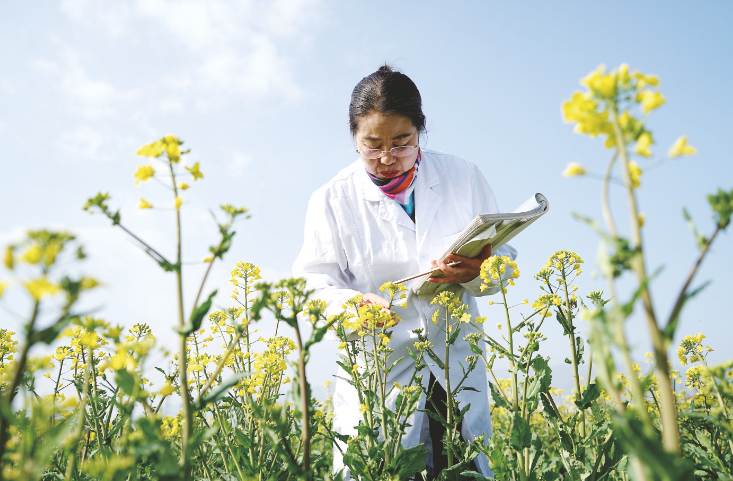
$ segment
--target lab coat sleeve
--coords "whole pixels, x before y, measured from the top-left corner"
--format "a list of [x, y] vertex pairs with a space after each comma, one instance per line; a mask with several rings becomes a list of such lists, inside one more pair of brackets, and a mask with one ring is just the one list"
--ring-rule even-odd
[[[323, 188], [314, 193], [309, 203], [306, 216], [303, 247], [293, 266], [293, 276], [306, 279], [306, 288], [315, 290], [311, 299], [321, 299], [327, 303], [327, 315], [333, 315], [342, 311], [342, 303], [360, 293], [350, 287], [350, 278], [352, 278], [341, 238], [336, 215], [332, 204], [342, 201], [331, 189]], [[329, 331], [326, 337], [332, 340], [336, 340], [335, 334]]]
[[[478, 167], [471, 163], [472, 170], [471, 175], [471, 183], [472, 217], [482, 214], [499, 212], [498, 206], [491, 188]], [[482, 283], [481, 277], [479, 276], [471, 281], [461, 284], [465, 291], [474, 297], [478, 297], [492, 295], [499, 292], [499, 283], [491, 283], [482, 293], [480, 288]], [[517, 250], [506, 244], [495, 251], [492, 250], [492, 255], [508, 256], [513, 260], [517, 257]]]

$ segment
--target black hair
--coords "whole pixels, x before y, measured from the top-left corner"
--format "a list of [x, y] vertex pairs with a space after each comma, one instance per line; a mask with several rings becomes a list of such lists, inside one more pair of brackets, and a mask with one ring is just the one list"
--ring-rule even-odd
[[357, 84], [352, 93], [349, 108], [349, 125], [352, 136], [356, 134], [358, 127], [358, 122], [360, 118], [373, 112], [378, 112], [384, 115], [397, 114], [410, 118], [414, 126], [418, 129], [418, 133], [426, 133], [426, 120], [422, 110], [422, 102], [420, 92], [412, 80], [406, 75], [398, 71], [393, 70], [390, 66], [385, 64], [375, 72], [364, 78]]

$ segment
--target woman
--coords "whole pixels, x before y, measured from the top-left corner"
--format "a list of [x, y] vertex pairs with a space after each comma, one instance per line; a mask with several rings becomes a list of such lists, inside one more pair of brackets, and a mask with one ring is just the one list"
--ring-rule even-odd
[[[306, 278], [309, 289], [315, 289], [314, 297], [327, 301], [330, 315], [339, 312], [344, 301], [362, 293], [364, 302], [390, 308], [389, 303], [379, 293], [380, 285], [437, 267], [446, 277], [430, 277], [429, 282], [446, 283], [468, 306], [474, 319], [479, 313], [474, 297], [493, 294], [497, 288], [480, 291], [480, 265], [491, 253], [490, 245], [475, 259], [449, 255], [446, 262], [461, 260], [461, 264], [452, 267], [436, 260], [476, 215], [499, 211], [493, 193], [477, 166], [459, 157], [425, 149], [419, 146], [420, 135], [426, 131], [420, 92], [406, 75], [384, 66], [358, 83], [352, 94], [349, 110], [349, 125], [359, 158], [312, 195], [306, 216], [304, 245], [293, 267], [294, 276]], [[432, 324], [431, 317], [436, 307], [430, 305], [433, 296], [415, 295], [409, 288], [404, 308], [392, 308], [402, 320], [394, 329], [390, 347], [394, 349], [393, 359], [404, 358], [390, 374], [389, 381], [406, 385], [414, 370], [414, 363], [406, 351], [417, 340], [413, 330], [422, 327], [439, 353], [445, 350], [444, 334]], [[461, 426], [461, 437], [470, 440], [485, 433], [488, 440], [491, 433], [486, 374], [483, 369], [475, 369], [464, 384], [479, 391], [462, 390], [457, 397], [461, 406], [472, 404]], [[405, 448], [422, 443], [429, 448], [428, 470], [433, 476], [439, 473], [443, 464], [440, 426], [418, 410], [403, 440]], [[354, 435], [361, 416], [356, 390], [345, 381], [337, 379], [334, 396], [334, 429], [343, 434]], [[467, 343], [460, 338], [451, 349], [450, 371], [462, 376], [460, 363], [471, 353]], [[444, 372], [431, 364], [429, 375], [423, 375], [424, 388], [432, 387], [436, 397], [445, 384]], [[481, 456], [475, 460], [475, 468], [484, 475], [491, 475], [487, 459]], [[505, 245], [494, 254], [516, 257], [516, 251]], [[342, 468], [341, 453], [335, 449], [335, 470]], [[425, 409], [424, 395], [418, 409]], [[339, 377], [349, 377], [339, 368]]]

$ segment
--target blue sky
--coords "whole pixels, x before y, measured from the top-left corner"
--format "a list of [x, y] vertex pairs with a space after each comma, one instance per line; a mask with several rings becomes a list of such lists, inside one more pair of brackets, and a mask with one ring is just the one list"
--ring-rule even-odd
[[[598, 2], [341, 2], [325, 0], [234, 1], [148, 0], [105, 2], [86, 0], [64, 0], [57, 2], [4, 2], [0, 8], [0, 151], [2, 156], [0, 244], [17, 241], [28, 228], [64, 228], [76, 233], [91, 255], [83, 269], [106, 283], [87, 305], [102, 307], [98, 314], [117, 324], [149, 323], [165, 344], [175, 323], [174, 278], [159, 271], [133, 243], [104, 219], [81, 211], [83, 202], [98, 191], [109, 191], [126, 224], [162, 251], [173, 254], [173, 220], [170, 211], [138, 211], [140, 196], [160, 206], [171, 201], [155, 183], [134, 186], [137, 147], [171, 132], [185, 140], [205, 177], [184, 194], [185, 259], [200, 260], [217, 235], [207, 210], [223, 202], [247, 206], [253, 217], [239, 226], [234, 246], [223, 264], [215, 266], [210, 288], [219, 288], [218, 306], [228, 306], [228, 273], [237, 261], [256, 262], [270, 281], [287, 276], [301, 245], [305, 210], [310, 194], [355, 158], [346, 123], [350, 91], [359, 80], [387, 61], [410, 76], [421, 90], [429, 131], [424, 143], [430, 148], [461, 155], [480, 166], [503, 209], [511, 210], [536, 191], [549, 198], [552, 211], [514, 242], [522, 275], [514, 295], [517, 300], [536, 297], [538, 290], [532, 275], [556, 249], [574, 250], [587, 261], [580, 292], [606, 287], [600, 278], [592, 278], [597, 237], [569, 215], [574, 211], [600, 219], [598, 181], [560, 177], [567, 162], [582, 162], [590, 172], [602, 172], [610, 155], [600, 141], [579, 136], [561, 119], [560, 104], [578, 88], [578, 80], [602, 63], [612, 68], [625, 61], [634, 69], [658, 75], [667, 102], [646, 120], [658, 143], [652, 150], [661, 156], [679, 135], [686, 134], [699, 153], [645, 173], [639, 193], [650, 271], [665, 266], [652, 288], [658, 310], [664, 318], [697, 253], [680, 208], [687, 206], [704, 232], [713, 229], [705, 196], [719, 188], [733, 189], [733, 172], [728, 143], [733, 103], [731, 3], [692, 4], [680, 2]], [[730, 233], [719, 238], [695, 283], [714, 281], [684, 312], [679, 334], [706, 333], [716, 361], [728, 358], [726, 346], [733, 336], [728, 305], [728, 273], [733, 262]], [[552, 325], [545, 353], [556, 367], [555, 383], [569, 392], [569, 372], [562, 361], [567, 355], [559, 327]], [[313, 358], [312, 378], [317, 386], [334, 372], [335, 345], [328, 345]], [[644, 321], [634, 316], [627, 327], [639, 360], [649, 350]], [[203, 269], [193, 265], [187, 272], [186, 298], [190, 303]], [[612, 192], [618, 225], [627, 225], [621, 192]], [[0, 309], [0, 324], [18, 328], [19, 319]], [[11, 293], [3, 302], [22, 312], [23, 299]], [[480, 301], [484, 314], [497, 316]]]

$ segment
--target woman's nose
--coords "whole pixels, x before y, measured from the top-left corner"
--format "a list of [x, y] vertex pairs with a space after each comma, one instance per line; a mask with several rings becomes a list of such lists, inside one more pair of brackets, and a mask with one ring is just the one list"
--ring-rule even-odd
[[393, 164], [396, 160], [394, 156], [389, 152], [386, 152], [381, 156], [380, 161], [383, 164], [388, 166]]

